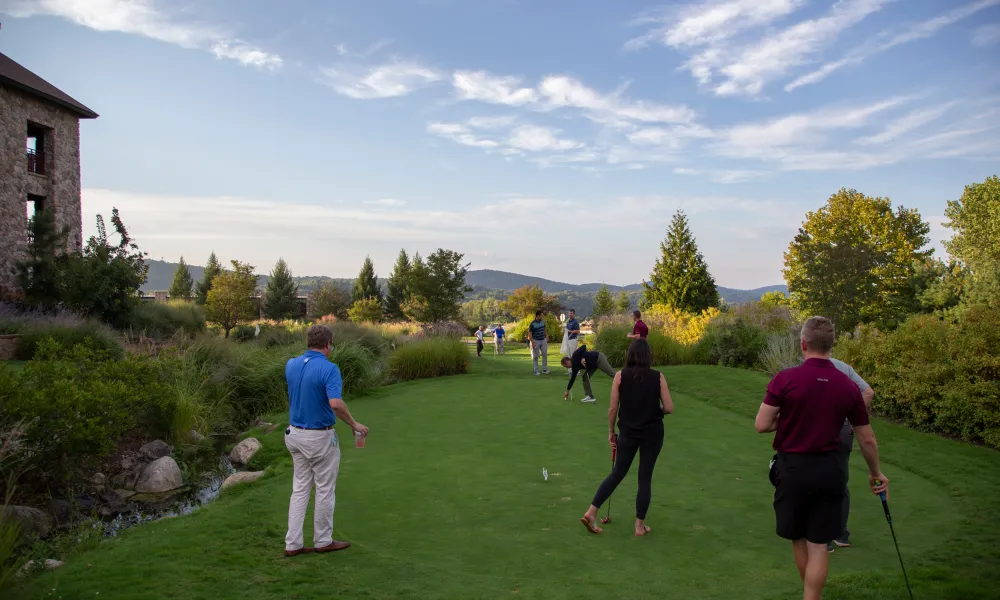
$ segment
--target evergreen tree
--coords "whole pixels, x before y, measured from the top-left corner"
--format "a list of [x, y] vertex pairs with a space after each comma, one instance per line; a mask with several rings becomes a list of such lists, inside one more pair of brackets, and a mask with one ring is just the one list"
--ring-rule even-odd
[[204, 274], [201, 282], [197, 284], [196, 295], [196, 303], [202, 305], [206, 304], [208, 293], [212, 288], [214, 278], [222, 273], [222, 267], [214, 252], [212, 252], [204, 270]]
[[427, 257], [426, 263], [417, 253], [414, 258], [407, 287], [410, 297], [403, 305], [404, 314], [410, 319], [420, 322], [432, 322], [454, 319], [459, 316], [464, 295], [472, 289], [465, 284], [469, 264], [462, 264], [463, 255], [450, 250], [439, 249]]
[[190, 300], [192, 296], [192, 291], [194, 283], [189, 269], [182, 256], [179, 264], [175, 271], [173, 281], [169, 289], [169, 295], [171, 299], [177, 299]]
[[398, 320], [404, 318], [402, 307], [408, 298], [407, 289], [407, 283], [411, 268], [410, 260], [405, 250], [402, 248], [386, 285], [385, 310], [386, 317], [391, 320]]
[[66, 241], [69, 233], [68, 227], [64, 227], [62, 231], [57, 231], [52, 211], [43, 210], [36, 212], [28, 224], [29, 241], [24, 259], [17, 264], [17, 275], [18, 283], [24, 295], [24, 302], [28, 305], [47, 309], [55, 307], [59, 303], [61, 296], [61, 285]]
[[607, 285], [602, 285], [595, 295], [592, 314], [593, 317], [600, 317], [610, 315], [615, 312], [615, 301]]
[[665, 241], [661, 243], [661, 256], [656, 262], [648, 284], [644, 282], [644, 301], [645, 305], [662, 304], [690, 313], [698, 313], [710, 307], [717, 307], [719, 303], [719, 296], [716, 285], [700, 252], [689, 228], [687, 218], [683, 211], [678, 211], [673, 218]]
[[272, 270], [264, 292], [264, 314], [269, 318], [278, 320], [295, 317], [299, 315], [298, 287], [287, 264], [283, 259], [279, 259]]
[[383, 294], [378, 282], [373, 263], [367, 256], [355, 281], [352, 292], [352, 301], [355, 302], [359, 300], [370, 298], [375, 298], [381, 303], [383, 300]]
[[618, 295], [616, 299], [616, 307], [619, 313], [625, 314], [630, 312], [631, 306], [631, 298], [627, 292], [623, 290]]

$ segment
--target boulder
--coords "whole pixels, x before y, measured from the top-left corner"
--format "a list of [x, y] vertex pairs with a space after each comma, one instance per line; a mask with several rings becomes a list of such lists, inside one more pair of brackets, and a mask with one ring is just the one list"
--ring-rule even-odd
[[180, 469], [174, 459], [168, 456], [164, 456], [150, 463], [143, 471], [135, 487], [139, 493], [163, 493], [181, 487], [183, 483]]
[[242, 472], [236, 473], [228, 477], [223, 483], [221, 487], [223, 490], [238, 484], [255, 481], [263, 475], [264, 471], [258, 471], [256, 472]]
[[199, 444], [206, 438], [194, 429], [191, 429], [188, 433], [188, 439], [190, 443], [195, 444]]
[[239, 464], [246, 465], [261, 448], [261, 442], [255, 438], [247, 438], [238, 443], [230, 453], [230, 461], [234, 464]]
[[107, 477], [102, 473], [96, 473], [88, 480], [91, 486], [99, 491], [103, 490], [107, 483]]
[[142, 457], [149, 461], [155, 461], [159, 459], [170, 455], [172, 451], [172, 448], [162, 440], [154, 440], [142, 446], [140, 450]]
[[63, 562], [58, 560], [52, 559], [47, 559], [44, 563], [44, 568], [47, 570], [53, 570], [62, 566]]
[[50, 529], [50, 523], [48, 515], [41, 510], [31, 507], [14, 505], [12, 506], [0, 506], [0, 514], [5, 519], [11, 519], [20, 523], [22, 535], [29, 535], [33, 533], [42, 538], [48, 537]]
[[71, 522], [73, 512], [71, 503], [67, 500], [63, 499], [52, 499], [50, 502], [50, 510], [57, 524], [67, 524]]

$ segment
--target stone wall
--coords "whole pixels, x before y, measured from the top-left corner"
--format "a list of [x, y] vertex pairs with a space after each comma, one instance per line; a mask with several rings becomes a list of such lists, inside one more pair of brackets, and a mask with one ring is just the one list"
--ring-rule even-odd
[[[45, 197], [45, 209], [54, 211], [57, 227], [69, 226], [68, 250], [80, 250], [82, 242], [82, 233], [79, 120], [75, 114], [11, 87], [0, 85], [0, 187], [0, 295], [16, 290], [15, 270], [27, 243], [26, 201], [29, 193]], [[26, 148], [27, 125], [29, 121], [49, 129], [45, 137], [45, 175], [30, 174], [27, 169]]]
[[13, 360], [16, 358], [20, 344], [20, 335], [0, 335], [0, 361], [6, 361]]

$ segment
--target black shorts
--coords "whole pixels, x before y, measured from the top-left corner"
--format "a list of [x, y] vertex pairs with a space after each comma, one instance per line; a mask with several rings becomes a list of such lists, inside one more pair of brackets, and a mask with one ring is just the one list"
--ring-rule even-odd
[[826, 544], [843, 534], [843, 503], [846, 486], [846, 474], [844, 462], [839, 451], [817, 454], [779, 453], [775, 467], [775, 489], [773, 506], [775, 511], [777, 536], [791, 540], [805, 539], [815, 544]]

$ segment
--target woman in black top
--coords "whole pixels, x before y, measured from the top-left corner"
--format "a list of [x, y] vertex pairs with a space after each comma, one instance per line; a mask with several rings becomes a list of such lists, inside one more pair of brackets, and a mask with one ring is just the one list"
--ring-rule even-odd
[[[651, 498], [651, 480], [654, 467], [663, 444], [663, 416], [673, 412], [674, 408], [666, 380], [660, 372], [651, 369], [651, 348], [645, 339], [636, 339], [628, 349], [625, 369], [616, 374], [613, 384], [608, 419], [610, 444], [617, 447], [616, 461], [612, 472], [599, 487], [590, 507], [581, 521], [593, 534], [602, 533], [596, 522], [599, 508], [611, 495], [627, 474], [636, 454], [640, 456], [636, 508], [635, 536], [643, 536], [651, 530], [644, 522]], [[619, 433], [615, 434], [615, 418], [617, 417]]]

